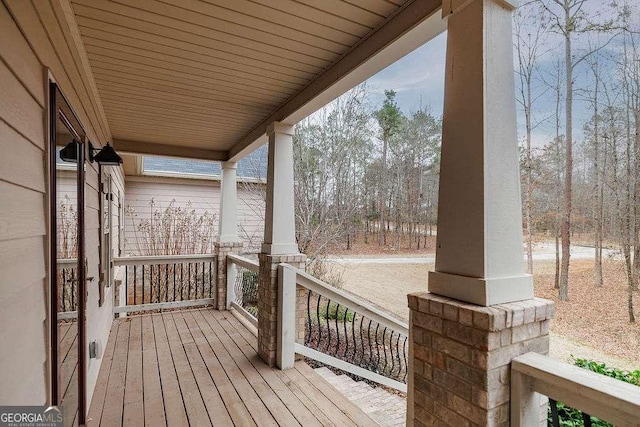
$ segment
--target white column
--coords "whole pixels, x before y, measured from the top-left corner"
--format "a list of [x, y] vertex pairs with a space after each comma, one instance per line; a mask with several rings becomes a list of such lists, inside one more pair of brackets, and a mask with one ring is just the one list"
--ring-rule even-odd
[[218, 239], [219, 242], [229, 243], [230, 242], [234, 243], [239, 241], [237, 229], [237, 162], [226, 162], [222, 164], [222, 175], [220, 205], [220, 213]]
[[515, 6], [507, 0], [451, 0], [442, 10], [448, 21], [445, 92], [436, 261], [435, 271], [429, 274], [429, 288], [430, 292], [481, 305], [491, 305], [533, 298], [532, 278], [524, 273], [522, 237], [522, 220], [518, 149], [517, 144], [511, 18]]
[[293, 125], [275, 122], [266, 129], [269, 140], [267, 183], [266, 215], [265, 219], [264, 242], [262, 246], [262, 253], [275, 255], [280, 254], [298, 254], [298, 248], [295, 237], [294, 175], [293, 152]]

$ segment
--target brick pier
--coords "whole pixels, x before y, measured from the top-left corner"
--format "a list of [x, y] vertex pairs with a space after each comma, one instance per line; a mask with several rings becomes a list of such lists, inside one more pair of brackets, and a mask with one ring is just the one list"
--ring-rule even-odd
[[549, 322], [556, 310], [553, 302], [538, 298], [487, 307], [479, 306], [425, 292], [409, 295], [411, 341], [410, 356], [413, 364], [409, 392], [408, 425], [419, 426], [437, 424], [461, 426], [481, 425], [494, 426], [508, 426], [510, 417], [510, 363], [513, 358], [531, 351], [547, 355], [549, 347]]

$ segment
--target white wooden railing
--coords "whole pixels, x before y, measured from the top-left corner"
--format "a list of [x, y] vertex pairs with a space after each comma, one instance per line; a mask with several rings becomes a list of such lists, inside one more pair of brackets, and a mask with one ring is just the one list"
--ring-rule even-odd
[[190, 255], [148, 256], [134, 256], [113, 258], [113, 266], [123, 268], [118, 273], [116, 282], [119, 287], [121, 297], [114, 308], [114, 313], [124, 313], [151, 310], [213, 305], [215, 301], [216, 289], [215, 254], [191, 254]]
[[[278, 342], [277, 359], [278, 366], [284, 369], [293, 367], [296, 353], [326, 365], [332, 366], [360, 377], [406, 392], [407, 390], [406, 380], [408, 372], [408, 326], [363, 300], [330, 285], [297, 268], [287, 264], [279, 264]], [[300, 316], [300, 301], [297, 301], [296, 286], [306, 289], [305, 337], [304, 344], [296, 341], [296, 316]]]
[[536, 353], [528, 353], [513, 359], [511, 367], [511, 425], [516, 427], [540, 425], [540, 410], [541, 394], [573, 408], [618, 426], [640, 426], [640, 387], [575, 366], [554, 360]]
[[77, 318], [77, 291], [78, 287], [77, 278], [77, 258], [70, 258], [66, 259], [56, 259], [58, 274], [58, 297], [59, 301], [58, 312], [58, 319], [73, 319]]
[[250, 259], [236, 255], [232, 254], [227, 255], [227, 309], [233, 308], [239, 314], [249, 321], [253, 326], [257, 327], [258, 323], [257, 299], [259, 263]]

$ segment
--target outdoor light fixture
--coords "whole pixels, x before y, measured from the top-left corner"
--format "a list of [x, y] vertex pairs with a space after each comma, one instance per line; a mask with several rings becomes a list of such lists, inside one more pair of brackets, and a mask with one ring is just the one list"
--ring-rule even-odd
[[[122, 158], [118, 155], [112, 146], [108, 143], [94, 156], [90, 156], [90, 160], [98, 163], [102, 166], [117, 166], [123, 162]], [[90, 152], [98, 151], [90, 145]]]
[[65, 147], [60, 150], [60, 160], [67, 162], [77, 163], [78, 144], [76, 140], [74, 139], [65, 146]]
[[[102, 166], [117, 166], [123, 162], [122, 158], [118, 155], [112, 146], [108, 143], [101, 149], [95, 149], [89, 141], [89, 158], [91, 162], [96, 162]], [[60, 152], [60, 157], [62, 161], [77, 163], [78, 142], [74, 139], [66, 145]], [[92, 154], [98, 150], [98, 154]]]

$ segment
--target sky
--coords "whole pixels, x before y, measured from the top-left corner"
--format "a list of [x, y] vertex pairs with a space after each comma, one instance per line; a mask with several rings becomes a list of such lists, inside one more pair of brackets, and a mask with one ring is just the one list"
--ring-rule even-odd
[[[405, 114], [409, 114], [426, 105], [434, 116], [442, 116], [444, 96], [444, 76], [446, 45], [446, 32], [407, 55], [370, 78], [367, 82], [373, 109], [379, 108], [384, 98], [384, 91], [390, 89], [397, 91], [396, 100], [398, 105]], [[534, 105], [534, 120], [541, 123], [533, 130], [533, 147], [540, 147], [552, 140], [555, 135], [555, 121], [549, 118], [555, 113], [555, 95], [541, 79], [549, 77], [556, 65], [557, 59], [563, 57], [563, 41], [560, 35], [549, 33], [545, 41], [547, 46], [546, 53], [540, 58], [540, 74], [536, 79], [533, 90], [542, 95]], [[594, 84], [587, 64], [583, 62], [574, 72], [576, 94], [574, 102], [574, 141], [579, 142], [585, 137], [581, 126], [592, 116], [592, 105], [585, 99]], [[587, 0], [584, 10], [588, 14], [602, 20], [611, 17], [610, 0]], [[587, 50], [588, 38], [583, 36], [573, 38], [574, 52], [578, 54]], [[524, 137], [524, 117], [521, 109], [518, 105], [518, 137], [521, 142]], [[631, 4], [635, 10], [634, 16], [639, 16], [640, 2]], [[514, 67], [518, 66], [514, 54]], [[606, 38], [610, 36], [600, 36]]]
[[415, 50], [370, 78], [367, 83], [371, 95], [370, 99], [374, 107], [382, 104], [385, 97], [384, 91], [391, 89], [397, 92], [396, 99], [398, 105], [406, 115], [418, 110], [422, 106], [430, 107], [432, 114], [439, 117], [442, 113], [444, 97], [444, 76], [446, 45], [446, 33], [443, 33]]

